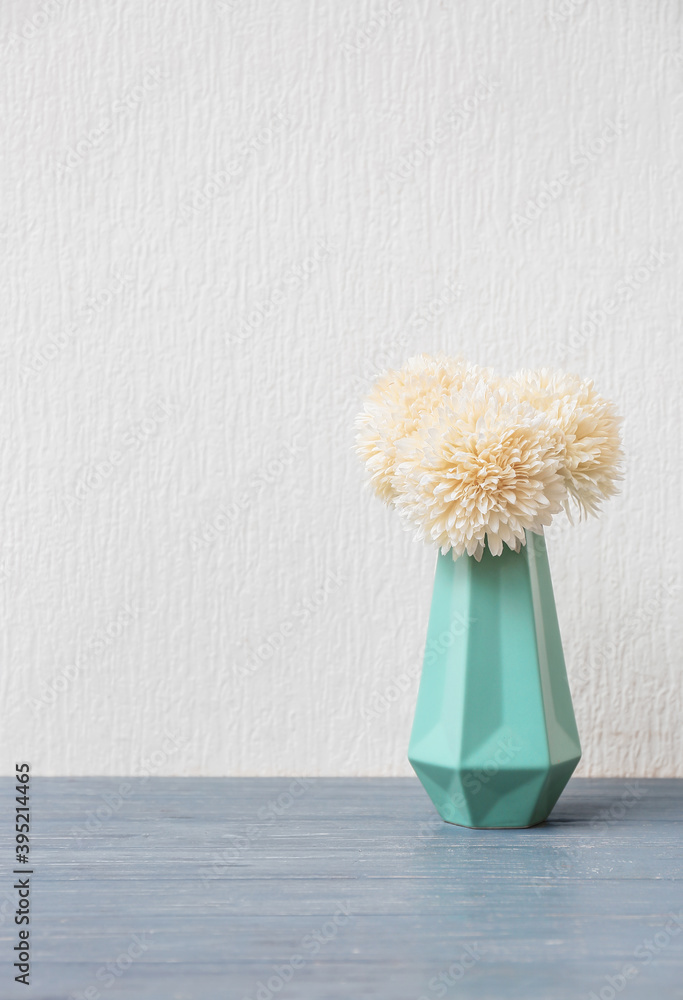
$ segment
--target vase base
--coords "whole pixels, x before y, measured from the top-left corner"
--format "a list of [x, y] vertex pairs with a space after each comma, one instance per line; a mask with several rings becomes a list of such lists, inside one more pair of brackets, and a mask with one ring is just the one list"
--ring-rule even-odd
[[448, 825], [453, 825], [459, 828], [477, 830], [513, 830], [530, 829], [543, 824], [547, 821], [547, 817], [535, 823], [517, 826], [469, 826], [465, 824], [459, 824], [452, 821], [442, 820]]

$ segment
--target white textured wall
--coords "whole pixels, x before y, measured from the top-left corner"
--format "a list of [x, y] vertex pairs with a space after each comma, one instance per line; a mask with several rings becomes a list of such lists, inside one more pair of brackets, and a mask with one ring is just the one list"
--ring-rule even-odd
[[0, 227], [5, 316], [2, 332], [2, 683], [1, 770], [27, 758], [40, 773], [321, 774], [403, 774], [436, 554], [407, 536], [396, 518], [362, 488], [363, 473], [351, 451], [355, 411], [375, 371], [417, 352], [444, 349], [505, 370], [551, 363], [591, 376], [624, 412], [628, 479], [599, 522], [550, 532], [556, 596], [584, 753], [582, 774], [681, 775], [681, 465], [683, 49], [680, 4], [554, 0], [519, 3], [212, 0], [5, 0], [0, 7], [0, 90], [4, 104]]

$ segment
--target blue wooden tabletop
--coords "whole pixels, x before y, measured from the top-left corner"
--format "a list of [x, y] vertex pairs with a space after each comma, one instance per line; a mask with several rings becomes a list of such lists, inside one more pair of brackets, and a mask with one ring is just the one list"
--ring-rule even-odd
[[13, 809], [14, 781], [0, 778], [4, 854], [0, 892], [0, 997], [54, 1000], [129, 997], [138, 1000], [348, 1000], [352, 998], [431, 1000], [440, 997], [541, 1000], [683, 998], [683, 780], [572, 780], [546, 824], [529, 830], [476, 831], [443, 824], [416, 779], [162, 778], [33, 778], [31, 792], [32, 819], [31, 986], [15, 985], [12, 952], [17, 936], [8, 817]]

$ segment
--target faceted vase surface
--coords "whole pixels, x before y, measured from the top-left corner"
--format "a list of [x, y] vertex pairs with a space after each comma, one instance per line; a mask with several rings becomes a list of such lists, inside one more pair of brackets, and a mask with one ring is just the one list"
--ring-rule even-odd
[[516, 553], [505, 546], [502, 556], [492, 556], [487, 547], [480, 562], [465, 554], [454, 561], [450, 552], [438, 557], [424, 660], [408, 755], [411, 765], [444, 821], [472, 828], [513, 828], [534, 826], [547, 818], [580, 759], [581, 750], [567, 678], [544, 536], [527, 533], [527, 544]]

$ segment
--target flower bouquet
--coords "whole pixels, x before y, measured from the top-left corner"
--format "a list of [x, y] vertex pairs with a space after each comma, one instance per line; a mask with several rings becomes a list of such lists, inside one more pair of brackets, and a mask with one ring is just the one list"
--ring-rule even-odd
[[566, 674], [543, 532], [556, 514], [597, 514], [603, 500], [616, 493], [622, 459], [620, 420], [612, 403], [597, 394], [592, 381], [545, 369], [503, 377], [458, 358], [420, 356], [378, 378], [357, 421], [357, 450], [366, 465], [374, 493], [397, 510], [409, 530], [440, 547], [420, 689], [409, 749], [409, 760], [444, 820], [472, 827], [520, 827], [534, 825], [546, 819], [579, 760], [581, 752]]

